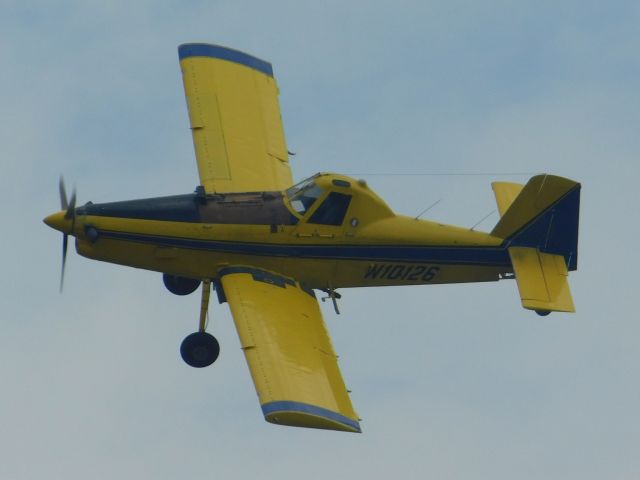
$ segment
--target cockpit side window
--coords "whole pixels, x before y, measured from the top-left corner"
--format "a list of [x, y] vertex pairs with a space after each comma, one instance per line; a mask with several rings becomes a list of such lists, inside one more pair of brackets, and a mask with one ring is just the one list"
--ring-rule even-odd
[[308, 179], [292, 187], [286, 191], [287, 196], [293, 209], [300, 215], [304, 215], [306, 211], [310, 209], [317, 199], [323, 194], [324, 190], [315, 184], [314, 179]]
[[319, 224], [337, 226], [341, 225], [347, 212], [352, 196], [336, 192], [330, 192], [325, 201], [318, 207], [309, 220], [308, 223], [315, 224]]

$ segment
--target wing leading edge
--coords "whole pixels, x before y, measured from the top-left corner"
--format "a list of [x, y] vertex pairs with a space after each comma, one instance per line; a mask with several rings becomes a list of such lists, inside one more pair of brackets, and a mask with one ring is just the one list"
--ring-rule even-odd
[[183, 44], [178, 49], [201, 185], [210, 193], [284, 190], [293, 184], [278, 99], [278, 89], [270, 63], [239, 51], [216, 45], [202, 44]]
[[338, 365], [337, 359], [313, 291], [305, 288], [294, 280], [269, 272], [249, 267], [230, 267], [221, 272], [221, 281], [225, 296], [228, 301], [265, 418], [269, 422], [283, 425], [357, 432], [361, 431], [357, 415], [353, 408]]

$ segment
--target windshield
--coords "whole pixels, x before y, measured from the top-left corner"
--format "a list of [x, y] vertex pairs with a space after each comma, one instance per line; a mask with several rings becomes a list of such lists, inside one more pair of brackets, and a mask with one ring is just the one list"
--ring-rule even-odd
[[315, 202], [323, 193], [323, 189], [317, 186], [312, 178], [303, 181], [295, 185], [287, 190], [286, 193], [292, 207], [298, 214], [303, 215]]
[[351, 195], [347, 195], [339, 192], [330, 192], [326, 199], [315, 211], [308, 220], [308, 223], [313, 224], [320, 224], [325, 225], [340, 226], [343, 222], [351, 201]]

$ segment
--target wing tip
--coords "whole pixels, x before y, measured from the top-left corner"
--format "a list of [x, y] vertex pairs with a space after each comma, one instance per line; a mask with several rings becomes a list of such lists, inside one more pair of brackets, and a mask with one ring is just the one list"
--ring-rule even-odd
[[276, 424], [290, 426], [324, 429], [342, 431], [354, 433], [362, 433], [361, 427], [358, 421], [337, 412], [313, 405], [300, 402], [288, 401], [276, 401], [262, 405], [262, 410], [266, 421]]
[[261, 72], [273, 77], [273, 69], [271, 63], [241, 51], [218, 45], [202, 43], [189, 43], [179, 45], [178, 50], [180, 62], [185, 58], [196, 57], [207, 57], [225, 60], [240, 64]]

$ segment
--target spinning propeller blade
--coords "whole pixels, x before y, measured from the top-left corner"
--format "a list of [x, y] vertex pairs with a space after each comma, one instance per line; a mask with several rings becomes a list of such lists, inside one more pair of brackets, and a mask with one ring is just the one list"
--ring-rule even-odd
[[[59, 182], [59, 189], [61, 209], [65, 211], [64, 216], [66, 220], [72, 220], [71, 225], [71, 233], [73, 229], [75, 217], [76, 191], [74, 187], [70, 200], [68, 200], [64, 180], [61, 175]], [[62, 262], [60, 281], [60, 292], [64, 291], [63, 290], [68, 244], [68, 232], [63, 231]]]
[[61, 294], [63, 290], [66, 261], [68, 242], [68, 236], [67, 234], [63, 234], [63, 239], [62, 262], [60, 282], [59, 288]]
[[59, 192], [60, 196], [61, 210], [67, 210], [68, 208], [68, 204], [66, 190], [63, 177], [61, 176], [59, 180]]
[[75, 188], [72, 192], [71, 198], [67, 208], [66, 210], [65, 217], [67, 219], [71, 219], [75, 218], [76, 193]]

